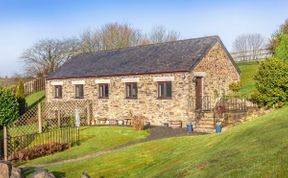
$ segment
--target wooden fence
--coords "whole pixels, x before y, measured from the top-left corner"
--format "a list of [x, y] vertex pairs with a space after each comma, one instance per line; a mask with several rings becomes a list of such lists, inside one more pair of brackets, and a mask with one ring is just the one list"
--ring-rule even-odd
[[81, 121], [81, 125], [86, 125], [90, 123], [91, 111], [91, 101], [70, 101], [67, 102], [40, 103], [25, 113], [17, 120], [12, 124], [8, 126], [3, 128], [3, 139], [1, 143], [3, 143], [2, 156], [6, 160], [11, 160], [14, 154], [24, 149], [28, 148], [32, 148], [38, 145], [57, 143], [65, 143], [72, 144], [78, 139], [79, 134], [76, 130], [74, 123], [75, 123], [75, 115], [76, 109], [80, 117]]
[[255, 50], [239, 51], [230, 53], [232, 57], [235, 61], [245, 61], [258, 60], [262, 60], [271, 57], [273, 54], [271, 50], [267, 49], [258, 49], [260, 50]]
[[24, 95], [26, 96], [32, 94], [32, 93], [40, 91], [45, 90], [45, 78], [37, 78], [32, 80], [28, 82], [25, 82], [24, 85]]
[[3, 129], [4, 128], [0, 127], [0, 144], [1, 142], [0, 147], [0, 160], [3, 159], [4, 159], [4, 144], [3, 133]]

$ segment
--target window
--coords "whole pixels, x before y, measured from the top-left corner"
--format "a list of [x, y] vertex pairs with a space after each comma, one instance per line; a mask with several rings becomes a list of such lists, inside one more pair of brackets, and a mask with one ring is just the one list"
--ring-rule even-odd
[[165, 81], [163, 82], [158, 82], [158, 98], [171, 98], [172, 96], [172, 82], [170, 81]]
[[84, 89], [83, 84], [79, 84], [75, 85], [75, 98], [84, 98]]
[[62, 98], [62, 86], [60, 85], [55, 85], [54, 88], [54, 98]]
[[137, 91], [138, 93], [137, 88], [137, 83], [126, 83], [126, 98], [135, 99], [137, 98]]
[[108, 84], [99, 84], [99, 98], [108, 98], [109, 94], [109, 91]]

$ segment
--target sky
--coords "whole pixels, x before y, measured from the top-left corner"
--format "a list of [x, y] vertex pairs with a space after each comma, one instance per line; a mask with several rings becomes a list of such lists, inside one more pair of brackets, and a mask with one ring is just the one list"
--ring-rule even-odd
[[24, 64], [21, 55], [25, 49], [30, 48], [33, 44], [42, 39], [53, 38], [61, 38], [78, 37], [83, 32], [88, 29], [93, 30], [106, 24], [116, 22], [123, 23], [127, 23], [143, 32], [149, 32], [151, 28], [157, 25], [162, 25], [170, 30], [174, 30], [180, 33], [183, 39], [212, 35], [219, 35], [227, 48], [231, 50], [234, 39], [239, 35], [247, 33], [259, 33], [268, 39], [271, 35], [288, 17], [288, 0], [229, 0], [131, 0], [101, 0], [103, 1], [82, 0], [0, 0], [0, 76], [12, 75], [15, 73], [23, 73], [24, 69]]

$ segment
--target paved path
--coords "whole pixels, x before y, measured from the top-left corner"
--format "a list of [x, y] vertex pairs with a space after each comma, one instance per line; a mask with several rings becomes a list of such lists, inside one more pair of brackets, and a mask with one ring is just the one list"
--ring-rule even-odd
[[43, 164], [31, 165], [29, 166], [36, 167], [46, 167], [58, 165], [62, 164], [69, 163], [82, 160], [99, 157], [99, 156], [115, 152], [129, 146], [137, 144], [165, 138], [182, 136], [189, 135], [198, 135], [201, 133], [187, 133], [186, 129], [174, 129], [167, 127], [151, 127], [150, 130], [150, 135], [144, 139], [139, 140], [131, 142], [114, 147], [113, 148], [95, 152], [84, 156], [67, 160], [60, 161], [56, 162]]

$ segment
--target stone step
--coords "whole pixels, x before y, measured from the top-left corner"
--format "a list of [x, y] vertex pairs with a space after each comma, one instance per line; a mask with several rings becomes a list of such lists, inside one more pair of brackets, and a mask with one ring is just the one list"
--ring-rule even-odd
[[197, 124], [196, 123], [195, 128], [210, 128], [214, 129], [216, 127], [214, 125], [208, 124]]
[[213, 112], [211, 113], [204, 113], [203, 116], [209, 118], [213, 118], [214, 117], [214, 113]]
[[200, 120], [195, 123], [200, 124], [210, 124], [214, 125], [214, 121], [204, 121]]
[[195, 128], [194, 130], [195, 132], [206, 133], [211, 133], [215, 132], [215, 131], [214, 127], [213, 129], [209, 128]]
[[214, 121], [214, 118], [211, 118], [203, 117], [197, 120], [201, 121]]

